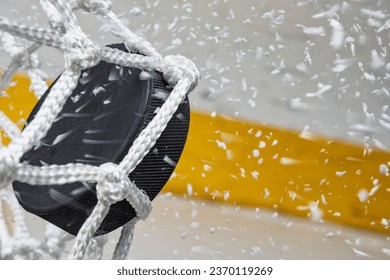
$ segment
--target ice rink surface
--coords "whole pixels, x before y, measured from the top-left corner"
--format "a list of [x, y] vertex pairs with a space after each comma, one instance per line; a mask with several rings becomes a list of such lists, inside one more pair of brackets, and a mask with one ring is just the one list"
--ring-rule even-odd
[[[323, 222], [315, 222], [265, 209], [257, 209], [225, 205], [197, 199], [181, 198], [165, 192], [153, 201], [153, 211], [147, 220], [138, 222], [130, 253], [128, 259], [203, 259], [207, 260], [216, 259], [324, 259], [390, 259], [390, 240], [388, 236], [354, 228], [347, 227], [327, 221]], [[34, 236], [42, 235], [46, 223], [37, 217], [28, 214], [28, 224]], [[104, 258], [110, 259], [121, 231], [117, 230], [109, 234], [109, 240], [105, 250]]]
[[[339, 139], [388, 151], [390, 147], [390, 2], [386, 0], [366, 1], [307, 0], [297, 1], [270, 0], [220, 1], [123, 1], [113, 0], [113, 8], [129, 26], [154, 44], [165, 55], [179, 53], [194, 60], [201, 71], [203, 79], [197, 90], [191, 94], [192, 109], [299, 131], [304, 130], [320, 134], [329, 139]], [[156, 199], [151, 217], [147, 221], [138, 223], [130, 258], [137, 259], [390, 259], [390, 236], [326, 222], [314, 222], [261, 208], [257, 209], [215, 203], [187, 197], [178, 197], [165, 193]], [[0, 15], [19, 17], [20, 21], [46, 24], [38, 3], [31, 4], [21, 0], [1, 0]], [[99, 22], [81, 13], [81, 24], [85, 31], [102, 44], [112, 43], [113, 37], [97, 27]], [[55, 76], [61, 72], [62, 58], [60, 52], [44, 48], [41, 53], [44, 68]], [[43, 224], [38, 218], [29, 216], [29, 223], [36, 235], [42, 234]], [[0, 65], [6, 65], [7, 59], [1, 52]], [[112, 240], [117, 240], [117, 233], [113, 233]]]

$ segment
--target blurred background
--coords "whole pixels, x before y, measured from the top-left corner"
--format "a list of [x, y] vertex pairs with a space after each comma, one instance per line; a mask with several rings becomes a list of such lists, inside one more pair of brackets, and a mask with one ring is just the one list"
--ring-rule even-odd
[[[151, 218], [138, 224], [130, 258], [143, 259], [390, 259], [390, 31], [390, 2], [386, 0], [306, 0], [298, 1], [276, 0], [228, 0], [198, 1], [159, 0], [135, 1], [113, 0], [113, 9], [128, 27], [151, 42], [163, 55], [180, 54], [192, 59], [201, 71], [202, 81], [190, 97], [193, 112], [189, 137], [184, 154], [171, 180], [154, 202]], [[46, 18], [38, 3], [19, 0], [0, 0], [0, 14], [26, 23], [47, 26]], [[117, 42], [100, 21], [83, 12], [78, 12], [82, 29], [101, 45]], [[43, 68], [53, 80], [63, 69], [62, 53], [43, 47], [39, 53]], [[25, 104], [13, 104], [12, 98], [1, 97], [0, 108], [17, 117], [15, 121], [26, 116], [35, 100], [26, 98]], [[36, 236], [42, 233], [44, 222], [28, 214], [29, 225]], [[4, 67], [10, 62], [4, 52], [0, 52], [0, 67]], [[109, 236], [112, 246], [117, 239], [118, 231]]]

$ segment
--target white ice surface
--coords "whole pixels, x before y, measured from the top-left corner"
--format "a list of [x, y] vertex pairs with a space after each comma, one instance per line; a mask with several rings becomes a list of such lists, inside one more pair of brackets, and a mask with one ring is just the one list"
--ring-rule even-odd
[[[263, 208], [257, 209], [243, 207], [239, 209], [231, 205], [215, 203], [209, 201], [185, 199], [168, 193], [158, 196], [153, 203], [153, 210], [149, 218], [145, 221], [140, 221], [137, 225], [133, 244], [130, 252], [129, 259], [390, 259], [390, 238], [385, 235], [343, 226], [329, 222], [313, 222], [307, 219], [286, 215]], [[29, 214], [29, 225], [33, 230], [34, 236], [40, 236], [44, 229], [45, 221]], [[105, 257], [109, 259], [119, 235], [119, 230], [109, 234], [109, 241], [105, 251]]]

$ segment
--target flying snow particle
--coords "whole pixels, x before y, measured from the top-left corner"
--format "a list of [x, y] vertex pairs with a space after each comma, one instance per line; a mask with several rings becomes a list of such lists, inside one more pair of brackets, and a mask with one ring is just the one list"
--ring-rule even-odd
[[230, 19], [234, 19], [235, 17], [234, 11], [231, 9], [229, 9], [229, 11]]
[[227, 150], [226, 151], [226, 156], [229, 161], [234, 159], [234, 154], [233, 150], [229, 150], [231, 149]]
[[378, 50], [372, 50], [371, 53], [371, 61], [370, 65], [373, 70], [376, 70], [380, 68], [385, 65], [386, 61], [384, 57], [380, 56], [377, 51]]
[[385, 12], [381, 10], [377, 10], [377, 11], [369, 9], [363, 8], [360, 9], [360, 10], [362, 14], [379, 19], [384, 19], [386, 16]]
[[340, 177], [344, 176], [347, 172], [348, 171], [336, 171], [336, 176]]
[[255, 108], [256, 106], [256, 102], [252, 99], [248, 99], [247, 102], [251, 108]]
[[255, 58], [256, 60], [260, 60], [264, 58], [264, 57], [269, 55], [269, 53], [264, 50], [260, 47], [257, 47], [256, 52]]
[[170, 158], [169, 156], [165, 155], [163, 161], [164, 159], [164, 163], [165, 162], [173, 167], [176, 167], [177, 163]]
[[212, 169], [212, 167], [210, 165], [206, 164], [204, 164], [203, 169], [207, 172], [211, 171]]
[[156, 92], [152, 94], [152, 97], [155, 98], [159, 99], [163, 101], [166, 101], [169, 96], [169, 93], [166, 92], [161, 90], [157, 90]]
[[371, 189], [368, 195], [371, 197], [372, 196], [377, 192], [380, 187], [380, 185], [376, 185], [372, 188]]
[[142, 80], [150, 80], [152, 78], [152, 74], [145, 71], [141, 71], [139, 75], [139, 79]]
[[349, 36], [348, 35], [345, 39], [344, 46], [347, 47], [348, 45], [352, 54], [352, 56], [356, 56], [356, 54], [355, 39], [353, 37]]
[[260, 141], [259, 144], [259, 148], [262, 149], [266, 147], [266, 142], [262, 141]]
[[327, 10], [317, 14], [310, 16], [314, 19], [317, 19], [327, 17], [332, 17], [336, 15], [336, 12], [340, 10], [340, 4], [336, 4], [332, 6]]
[[201, 227], [201, 226], [200, 222], [193, 221], [195, 222], [191, 222], [190, 226], [192, 227], [190, 228], [196, 229], [200, 229]]
[[305, 34], [309, 36], [325, 36], [325, 28], [321, 26], [317, 27], [307, 27], [303, 25], [297, 25], [298, 27], [302, 27], [302, 29]]
[[353, 59], [338, 59], [334, 61], [335, 66], [330, 70], [335, 73], [340, 73], [351, 67], [354, 61]]
[[252, 171], [251, 174], [254, 179], [258, 180], [259, 172], [255, 171]]
[[380, 168], [380, 172], [382, 175], [389, 176], [389, 167], [385, 164], [381, 164], [379, 170]]
[[182, 40], [178, 38], [177, 38], [171, 41], [172, 46], [173, 45], [178, 46], [182, 45]]
[[368, 193], [367, 189], [363, 189], [365, 188], [359, 190], [357, 195], [360, 202], [365, 202], [367, 201], [369, 196]]
[[332, 33], [331, 40], [330, 44], [333, 48], [338, 49], [342, 47], [344, 43], [345, 33], [344, 29], [340, 22], [339, 23], [336, 19], [332, 18], [330, 21], [330, 25], [332, 28]]
[[243, 78], [241, 81], [241, 90], [243, 91], [247, 91], [248, 88], [246, 80]]
[[300, 100], [302, 99], [300, 98], [292, 98], [289, 103], [289, 108], [294, 111], [299, 111], [301, 112], [307, 110], [308, 106]]
[[375, 77], [371, 72], [371, 74], [366, 72], [364, 72], [364, 78], [369, 81], [374, 82], [375, 82], [376, 78]]
[[296, 64], [296, 66], [295, 66], [297, 70], [303, 73], [307, 73], [308, 72], [308, 68], [306, 64], [304, 62], [300, 62], [302, 63]]
[[245, 177], [246, 170], [244, 168], [240, 168], [241, 175], [244, 179]]
[[280, 160], [280, 164], [283, 165], [293, 165], [300, 164], [303, 162], [301, 161], [296, 159], [284, 157], [281, 157]]
[[57, 136], [54, 140], [52, 144], [53, 146], [61, 142], [67, 138], [67, 137], [73, 133], [73, 129], [72, 131], [67, 132]]
[[117, 81], [121, 78], [120, 77], [118, 69], [115, 68], [117, 67], [112, 67], [110, 72], [109, 74], [108, 81]]
[[187, 184], [187, 194], [190, 196], [192, 196], [193, 192], [193, 189], [192, 184], [188, 183]]
[[266, 189], [265, 187], [264, 192], [264, 199], [266, 199], [270, 197], [270, 193], [267, 187]]
[[226, 150], [227, 148], [226, 143], [222, 141], [216, 140], [216, 141], [218, 148], [222, 148], [220, 149]]
[[328, 84], [329, 85], [325, 85], [321, 83], [318, 83], [317, 86], [318, 89], [317, 92], [313, 93], [306, 93], [306, 97], [311, 97], [309, 98], [316, 97], [320, 97], [326, 92], [332, 89], [332, 85]]
[[129, 12], [130, 15], [134, 17], [141, 15], [142, 11], [141, 8], [137, 7], [133, 7], [135, 8], [132, 8]]
[[384, 31], [382, 30], [390, 29], [390, 19], [386, 21], [385, 24], [382, 25], [377, 31], [378, 33]]
[[79, 95], [75, 95], [77, 96], [72, 96], [70, 97], [73, 103], [76, 103], [80, 100], [81, 96]]
[[390, 220], [383, 218], [381, 220], [381, 225], [382, 225], [386, 228], [388, 228], [390, 224]]
[[224, 191], [224, 192], [223, 196], [225, 201], [227, 201], [229, 199], [230, 193], [229, 191]]
[[327, 205], [327, 202], [324, 194], [321, 195], [321, 200], [323, 203], [323, 204]]
[[93, 93], [95, 96], [98, 95], [98, 94], [106, 91], [105, 88], [101, 87], [96, 87], [93, 91]]
[[314, 202], [313, 202], [309, 204], [310, 214], [310, 218], [315, 221], [318, 221], [322, 219], [323, 217], [323, 212], [319, 207], [318, 209], [318, 204]]
[[366, 253], [355, 248], [352, 248], [355, 253], [358, 257], [361, 257], [372, 258], [372, 256]]

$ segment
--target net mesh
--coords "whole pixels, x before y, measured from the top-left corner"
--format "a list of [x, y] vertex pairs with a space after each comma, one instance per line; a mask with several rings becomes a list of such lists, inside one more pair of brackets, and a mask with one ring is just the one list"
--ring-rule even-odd
[[[147, 218], [152, 208], [149, 197], [131, 181], [128, 176], [135, 168], [154, 145], [166, 127], [171, 118], [188, 93], [196, 86], [199, 80], [199, 72], [193, 62], [182, 56], [162, 56], [151, 44], [128, 29], [111, 10], [111, 2], [106, 0], [39, 0], [48, 18], [49, 26], [44, 28], [31, 26], [0, 17], [0, 34], [2, 46], [11, 58], [11, 63], [3, 73], [0, 86], [1, 91], [7, 88], [16, 72], [23, 67], [27, 72], [31, 80], [31, 88], [39, 99], [47, 89], [47, 75], [39, 69], [40, 64], [36, 51], [43, 45], [59, 49], [63, 52], [65, 61], [65, 71], [54, 85], [35, 117], [21, 133], [18, 128], [4, 113], [0, 112], [0, 126], [12, 141], [9, 145], [0, 147], [0, 259], [101, 259], [103, 254], [103, 248], [107, 241], [107, 236], [93, 237], [113, 203], [126, 199], [136, 211], [138, 216], [123, 226], [119, 240], [113, 253], [112, 259], [127, 259], [134, 232], [134, 227], [138, 220]], [[155, 70], [162, 73], [165, 79], [174, 89], [151, 122], [141, 132], [122, 161], [118, 164], [108, 162], [100, 166], [71, 163], [64, 165], [34, 166], [19, 162], [23, 154], [40, 144], [68, 98], [76, 87], [82, 70], [95, 66], [101, 61], [147, 70]], [[96, 190], [98, 201], [93, 211], [80, 230], [70, 251], [67, 251], [67, 243], [74, 238], [53, 225], [48, 224], [42, 241], [35, 239], [30, 233], [25, 221], [24, 212], [19, 205], [12, 190], [11, 183], [15, 180], [33, 185], [48, 185], [78, 182], [97, 183]], [[80, 9], [100, 17], [111, 32], [124, 42], [132, 54], [108, 47], [102, 47], [88, 38], [79, 25], [74, 11]], [[5, 215], [11, 215], [13, 220], [12, 226], [6, 223]]]

